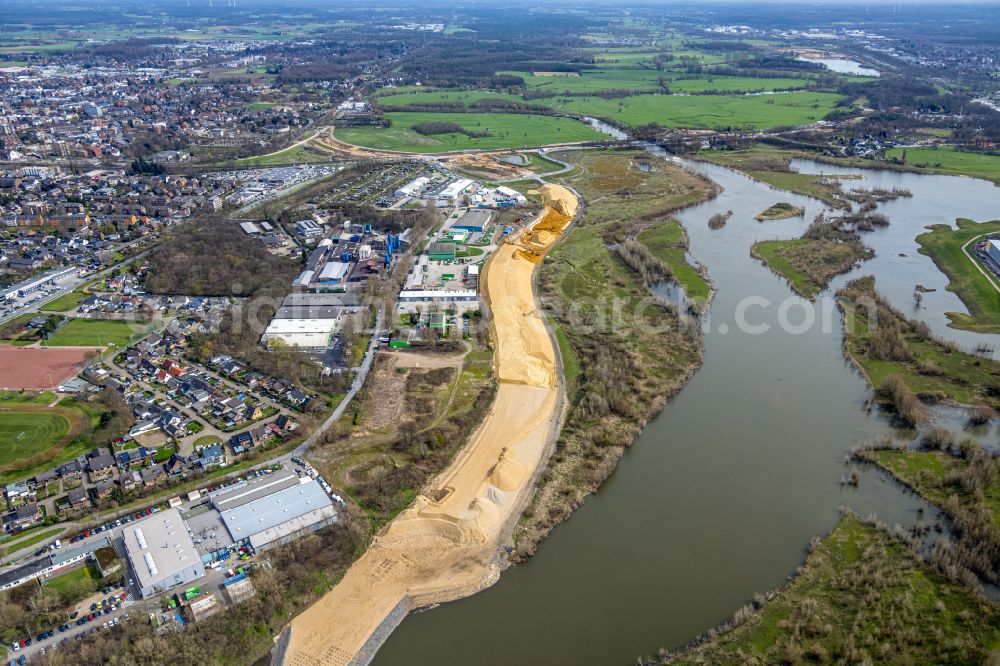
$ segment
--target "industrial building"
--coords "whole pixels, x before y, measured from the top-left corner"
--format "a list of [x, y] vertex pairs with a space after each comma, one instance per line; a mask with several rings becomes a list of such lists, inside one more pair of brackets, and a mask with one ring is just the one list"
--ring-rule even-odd
[[299, 477], [292, 472], [279, 472], [216, 494], [212, 498], [212, 504], [220, 513], [224, 524], [234, 544], [249, 546], [258, 551], [277, 545], [283, 544], [309, 531], [315, 531], [337, 521], [337, 515], [331, 499], [317, 481], [309, 477]]
[[300, 273], [293, 281], [293, 287], [306, 288], [310, 286], [313, 280], [315, 273], [313, 270], [307, 270]]
[[456, 257], [457, 247], [455, 243], [437, 242], [432, 242], [428, 248], [427, 253], [431, 260], [438, 261], [453, 261]]
[[34, 277], [6, 288], [3, 292], [3, 299], [8, 300], [24, 296], [35, 291], [71, 276], [75, 275], [78, 269], [74, 267], [60, 269], [54, 270], [39, 276]]
[[394, 195], [398, 197], [413, 197], [419, 195], [430, 182], [430, 178], [425, 176], [421, 176], [395, 191]]
[[331, 261], [326, 264], [320, 272], [317, 281], [321, 285], [341, 284], [348, 272], [350, 265], [346, 263], [338, 261]]
[[336, 306], [353, 312], [362, 310], [361, 296], [356, 293], [321, 293], [317, 294], [301, 293], [292, 293], [287, 295], [282, 303], [282, 307], [296, 307], [319, 308], [330, 306]]
[[337, 323], [337, 319], [320, 319], [274, 318], [269, 324], [262, 337], [262, 342], [269, 347], [276, 341], [280, 340], [287, 346], [308, 349], [319, 349], [328, 347]]
[[292, 306], [287, 306], [283, 305], [278, 308], [274, 314], [274, 318], [281, 319], [328, 319], [334, 321], [334, 325], [341, 315], [343, 311], [342, 307], [336, 305]]
[[242, 230], [242, 231], [248, 235], [259, 235], [262, 231], [252, 222], [243, 222], [239, 224]]
[[402, 290], [399, 295], [398, 302], [403, 303], [462, 302], [474, 302], [479, 300], [477, 291], [473, 290]]
[[435, 198], [440, 201], [453, 201], [469, 190], [474, 185], [474, 181], [464, 178], [460, 178], [449, 183], [437, 193]]
[[154, 596], [176, 586], [187, 584], [204, 576], [205, 571], [201, 556], [197, 552], [183, 520], [177, 508], [156, 513], [136, 523], [132, 523], [122, 528], [121, 537], [135, 584], [143, 598]]
[[491, 211], [483, 209], [471, 209], [464, 212], [449, 228], [451, 230], [460, 230], [472, 233], [482, 233], [484, 229], [491, 219]]
[[524, 195], [514, 189], [503, 186], [496, 187], [497, 198], [502, 198], [508, 201], [511, 201], [517, 204], [522, 204], [526, 203], [527, 199]]
[[295, 223], [296, 232], [306, 240], [310, 240], [324, 233], [325, 231], [324, 227], [314, 220], [306, 219]]
[[989, 239], [987, 246], [987, 252], [990, 258], [1000, 266], [1000, 241], [993, 239]]

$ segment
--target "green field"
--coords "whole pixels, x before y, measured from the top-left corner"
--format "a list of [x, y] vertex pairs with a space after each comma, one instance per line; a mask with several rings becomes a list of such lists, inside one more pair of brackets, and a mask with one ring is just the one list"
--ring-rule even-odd
[[757, 242], [753, 247], [756, 252], [770, 269], [787, 280], [796, 292], [808, 298], [812, 298], [821, 288], [792, 266], [782, 255], [780, 251], [784, 248], [806, 248], [810, 242], [805, 239], [789, 239]]
[[547, 158], [543, 155], [539, 153], [522, 153], [521, 155], [524, 160], [522, 167], [523, 168], [542, 175], [562, 169], [562, 165]]
[[[388, 94], [377, 97], [377, 103], [385, 107], [449, 103], [462, 102], [467, 108], [474, 103], [482, 99], [500, 99], [518, 102], [523, 102], [522, 98], [517, 95], [479, 91], [427, 91], [421, 92], [394, 94]], [[538, 101], [531, 101], [532, 104], [541, 103]]]
[[40, 308], [45, 311], [56, 312], [64, 312], [75, 309], [80, 303], [88, 298], [90, 294], [80, 291], [72, 291], [62, 295]]
[[697, 155], [698, 159], [734, 169], [776, 188], [819, 199], [831, 207], [850, 209], [850, 203], [842, 198], [838, 183], [817, 174], [808, 174], [792, 171], [789, 165], [792, 157], [809, 157], [806, 154], [783, 150], [762, 144], [755, 144], [752, 148], [741, 150], [702, 150]]
[[853, 242], [842, 242], [826, 239], [800, 238], [798, 239], [774, 240], [757, 242], [752, 247], [751, 254], [765, 263], [772, 271], [788, 280], [794, 291], [806, 298], [812, 299], [827, 286], [834, 276], [848, 271], [859, 261], [870, 258], [875, 255], [859, 241]]
[[841, 97], [832, 93], [810, 92], [791, 92], [768, 95], [726, 96], [712, 95], [683, 96], [673, 95], [639, 95], [618, 99], [607, 99], [596, 97], [560, 97], [544, 100], [547, 105], [569, 113], [607, 118], [632, 126], [657, 123], [663, 126], [711, 129], [720, 128], [744, 128], [759, 129], [806, 124], [820, 120], [833, 110]]
[[[389, 128], [365, 127], [344, 128], [336, 130], [336, 137], [348, 143], [378, 149], [416, 153], [435, 153], [459, 150], [478, 149], [482, 150], [532, 147], [550, 144], [602, 140], [607, 137], [581, 122], [570, 118], [516, 114], [484, 113], [451, 114], [447, 113], [395, 113], [385, 114], [392, 124]], [[461, 133], [454, 133], [429, 136], [422, 135], [410, 128], [424, 123], [455, 123], [472, 132], [489, 132], [492, 136], [470, 137]]]
[[[654, 122], [664, 126], [713, 129], [734, 127], [759, 129], [812, 123], [823, 118], [834, 109], [841, 96], [831, 93], [802, 91], [761, 95], [677, 95], [643, 94], [614, 99], [586, 96], [559, 96], [530, 100], [524, 103], [548, 107], [576, 115], [603, 117], [634, 127]], [[377, 101], [385, 107], [462, 102], [467, 108], [480, 99], [503, 99], [518, 102], [525, 101], [518, 95], [473, 91], [441, 91], [381, 96]], [[714, 89], [708, 80], [678, 81], [691, 87], [687, 91], [694, 92]], [[784, 82], [804, 83], [800, 80], [748, 79], [753, 82]], [[716, 85], [725, 77], [715, 77]], [[684, 92], [672, 84], [672, 90]]]
[[261, 156], [244, 158], [224, 163], [235, 167], [264, 167], [293, 164], [328, 162], [332, 159], [333, 153], [309, 142], [303, 144], [291, 146], [285, 149]]
[[35, 534], [30, 538], [21, 541], [12, 545], [5, 547], [6, 553], [12, 553], [27, 549], [41, 542], [54, 538], [64, 531], [62, 527], [58, 527], [53, 529], [49, 529]]
[[[889, 377], [898, 376], [913, 393], [929, 402], [948, 400], [967, 405], [984, 405], [996, 408], [1000, 403], [994, 392], [997, 377], [1000, 373], [1000, 361], [961, 352], [933, 338], [922, 335], [907, 318], [887, 304], [876, 292], [874, 278], [868, 277], [853, 281], [837, 293], [838, 301], [845, 310], [845, 352], [863, 368], [874, 388], [880, 387]], [[872, 299], [878, 308], [870, 311], [866, 304]], [[869, 325], [869, 317], [875, 317], [877, 324]]]
[[687, 259], [688, 240], [685, 230], [676, 220], [668, 219], [657, 222], [637, 235], [637, 240], [647, 246], [653, 254], [670, 266], [674, 273], [677, 282], [682, 286], [687, 297], [697, 302], [705, 302], [711, 294], [711, 285]]
[[[835, 663], [902, 664], [967, 664], [988, 663], [988, 655], [1000, 645], [1000, 611], [981, 594], [950, 581], [912, 555], [902, 541], [847, 514], [808, 557], [802, 569], [787, 587], [752, 613], [738, 628], [724, 632], [668, 663], [673, 664], [711, 664], [715, 665]], [[857, 659], [842, 659], [852, 649]]]
[[[1000, 282], [984, 267], [973, 256], [974, 239], [984, 234], [1000, 234], [1000, 220], [978, 223], [965, 219], [960, 219], [956, 230], [947, 225], [934, 225], [929, 232], [919, 235], [916, 240], [920, 245], [919, 251], [931, 257], [935, 264], [949, 279], [948, 290], [957, 294], [968, 310], [970, 314], [954, 312], [946, 313], [953, 327], [984, 333], [999, 333], [1000, 328]], [[963, 249], [968, 243], [968, 255]]]
[[18, 411], [0, 411], [0, 466], [6, 466], [45, 451], [55, 445], [69, 433], [72, 424], [68, 418], [61, 413]]
[[1000, 156], [960, 151], [951, 146], [943, 146], [939, 148], [910, 147], [906, 148], [893, 148], [887, 151], [887, 158], [902, 160], [905, 152], [904, 165], [947, 175], [965, 175], [990, 180], [1000, 186]]
[[1000, 481], [996, 477], [979, 493], [972, 493], [962, 488], [961, 484], [951, 480], [957, 473], [971, 464], [967, 459], [935, 450], [880, 449], [862, 452], [862, 457], [882, 467], [916, 491], [927, 500], [941, 507], [948, 507], [948, 497], [955, 495], [964, 503], [981, 502], [993, 515], [995, 522], [1000, 523]]
[[699, 93], [711, 91], [722, 92], [734, 92], [741, 91], [752, 92], [782, 90], [811, 87], [815, 82], [808, 79], [717, 76], [706, 74], [692, 75], [646, 69], [616, 69], [583, 70], [580, 76], [535, 76], [528, 72], [510, 72], [524, 79], [526, 88], [535, 91], [586, 93], [614, 90], [645, 91], [653, 92], [663, 90], [659, 80], [664, 80], [670, 92]]
[[55, 331], [47, 341], [48, 346], [108, 346], [113, 345], [119, 347], [125, 346], [133, 334], [137, 334], [146, 329], [148, 325], [132, 322], [111, 320], [71, 319]]
[[96, 585], [101, 577], [96, 566], [92, 562], [63, 574], [45, 582], [45, 587], [60, 592], [74, 586], [78, 586], [96, 589]]

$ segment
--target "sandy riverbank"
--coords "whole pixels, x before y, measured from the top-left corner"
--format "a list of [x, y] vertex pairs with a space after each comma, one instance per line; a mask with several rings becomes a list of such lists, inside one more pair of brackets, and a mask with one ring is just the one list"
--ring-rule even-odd
[[483, 295], [492, 311], [498, 388], [495, 404], [467, 445], [436, 481], [382, 532], [336, 587], [292, 622], [274, 658], [289, 666], [343, 666], [367, 663], [395, 625], [414, 607], [465, 597], [496, 582], [503, 563], [498, 556], [532, 490], [535, 472], [544, 466], [549, 443], [558, 433], [562, 396], [555, 349], [542, 318], [537, 315], [532, 283], [534, 268], [576, 214], [577, 198], [567, 189], [553, 184], [539, 188], [547, 204], [541, 219], [518, 238], [501, 246], [488, 261], [483, 278]]

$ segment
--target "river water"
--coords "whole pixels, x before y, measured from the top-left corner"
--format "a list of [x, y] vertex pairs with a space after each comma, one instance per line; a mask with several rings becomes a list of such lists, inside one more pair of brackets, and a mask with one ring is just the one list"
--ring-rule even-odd
[[[409, 616], [383, 647], [374, 663], [386, 665], [632, 664], [639, 655], [679, 646], [728, 617], [755, 593], [783, 585], [801, 562], [810, 537], [830, 531], [845, 506], [863, 516], [875, 513], [888, 524], [912, 525], [923, 502], [873, 470], [865, 470], [858, 489], [840, 485], [846, 451], [860, 440], [892, 432], [884, 416], [866, 411], [868, 387], [842, 356], [840, 320], [827, 291], [812, 302], [794, 296], [786, 283], [748, 255], [755, 240], [798, 237], [823, 206], [817, 201], [778, 191], [718, 166], [684, 163], [724, 186], [721, 196], [678, 214], [690, 236], [692, 258], [706, 265], [718, 291], [705, 325], [705, 363], [686, 388], [647, 426], [603, 488], [545, 541], [534, 558], [505, 572], [497, 585], [475, 596]], [[968, 346], [981, 338], [948, 328], [941, 311], [964, 310], [930, 260], [916, 252], [914, 238], [927, 223], [951, 223], [956, 215], [989, 220], [1000, 208], [1000, 188], [972, 179], [851, 170], [866, 180], [845, 182], [845, 187], [904, 187], [916, 195], [881, 205], [892, 225], [864, 236], [878, 256], [836, 282], [875, 272], [879, 289], [899, 308], [928, 322], [936, 333]], [[759, 224], [752, 217], [779, 200], [806, 207], [805, 217]], [[733, 210], [726, 227], [713, 232], [706, 224], [711, 214]], [[916, 310], [912, 293], [916, 283], [935, 289]], [[962, 415], [943, 413], [941, 421], [960, 430]], [[988, 427], [975, 433], [995, 447], [997, 433]], [[797, 163], [799, 170], [836, 170], [816, 163]], [[811, 316], [817, 322], [802, 332], [795, 327]]]

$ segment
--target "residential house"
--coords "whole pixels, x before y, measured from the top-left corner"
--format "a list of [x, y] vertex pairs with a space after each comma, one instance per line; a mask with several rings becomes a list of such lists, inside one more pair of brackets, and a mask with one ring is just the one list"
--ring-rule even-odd
[[79, 460], [73, 460], [59, 466], [56, 471], [63, 480], [64, 482], [81, 480], [83, 473], [83, 466]]
[[99, 482], [90, 489], [90, 491], [95, 500], [99, 500], [107, 497], [114, 491], [116, 484], [111, 480], [104, 480]]
[[155, 485], [162, 481], [165, 476], [163, 468], [157, 464], [151, 467], [144, 468], [140, 471], [140, 475], [142, 483], [145, 487], [150, 487]]
[[15, 509], [3, 517], [4, 530], [8, 532], [19, 531], [39, 521], [41, 517], [37, 502], [30, 502]]
[[5, 493], [9, 506], [13, 507], [33, 500], [35, 493], [33, 489], [29, 487], [28, 482], [22, 481], [16, 483], [8, 484], [5, 489]]
[[215, 444], [202, 449], [199, 456], [198, 463], [203, 469], [207, 469], [211, 467], [225, 464], [226, 460], [223, 448], [221, 444]]
[[89, 477], [91, 482], [96, 482], [107, 479], [113, 476], [115, 471], [115, 459], [110, 453], [102, 452], [101, 453], [88, 459], [87, 465]]
[[165, 463], [164, 468], [165, 472], [172, 477], [182, 476], [187, 471], [189, 467], [184, 458], [175, 454]]
[[129, 469], [133, 463], [144, 461], [139, 451], [144, 450], [144, 447], [139, 447], [137, 448], [127, 449], [116, 452], [114, 456], [117, 465], [122, 471]]
[[119, 477], [118, 482], [124, 492], [130, 492], [142, 485], [142, 478], [139, 471], [131, 471]]
[[77, 509], [82, 508], [88, 504], [87, 495], [87, 491], [82, 488], [77, 488], [67, 491], [67, 502], [70, 509]]
[[275, 419], [274, 424], [284, 432], [290, 431], [294, 427], [294, 423], [286, 414], [281, 414]]
[[230, 437], [229, 442], [230, 447], [234, 455], [240, 455], [252, 449], [254, 445], [254, 441], [253, 437], [249, 431], [235, 434]]
[[55, 469], [49, 469], [37, 474], [33, 479], [36, 488], [45, 486], [52, 482], [57, 480], [58, 476]]

